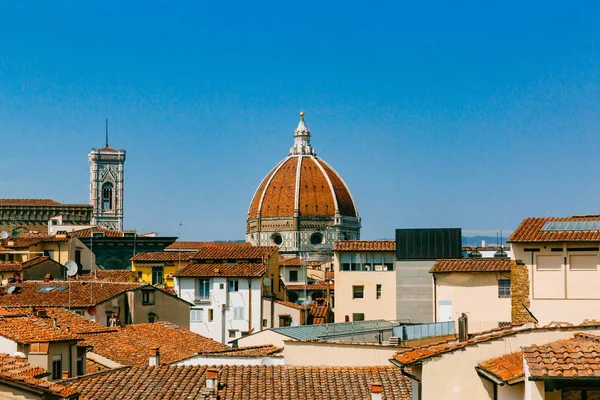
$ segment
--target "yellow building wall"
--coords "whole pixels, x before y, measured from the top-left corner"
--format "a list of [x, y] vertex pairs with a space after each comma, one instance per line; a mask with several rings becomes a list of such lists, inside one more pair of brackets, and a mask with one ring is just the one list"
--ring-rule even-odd
[[143, 263], [132, 261], [132, 271], [137, 272], [141, 272], [141, 276], [140, 281], [146, 283], [152, 284], [152, 267], [163, 267], [163, 283], [168, 287], [174, 287], [174, 281], [172, 278], [168, 278], [181, 268], [188, 264], [186, 260], [181, 262], [177, 261], [173, 263], [169, 262], [168, 264], [159, 262], [149, 263]]

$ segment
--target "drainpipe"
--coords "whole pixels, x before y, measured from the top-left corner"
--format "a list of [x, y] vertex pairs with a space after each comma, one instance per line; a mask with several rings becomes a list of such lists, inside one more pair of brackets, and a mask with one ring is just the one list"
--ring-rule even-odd
[[248, 334], [252, 334], [252, 286], [251, 281], [252, 283], [252, 278], [248, 278], [249, 290], [249, 303], [248, 322]]
[[434, 306], [433, 304], [434, 316], [434, 322], [438, 322], [437, 319], [438, 314], [437, 305], [437, 291], [436, 278], [435, 274], [432, 274], [433, 278], [433, 284], [434, 288], [433, 293], [433, 298]]

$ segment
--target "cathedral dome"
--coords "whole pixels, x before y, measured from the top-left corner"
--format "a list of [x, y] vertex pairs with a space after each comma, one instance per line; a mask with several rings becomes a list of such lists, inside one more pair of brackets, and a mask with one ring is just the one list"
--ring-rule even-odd
[[310, 132], [305, 124], [304, 113], [300, 113], [301, 119], [294, 134], [294, 146], [290, 150], [290, 154], [275, 166], [262, 181], [252, 199], [248, 212], [247, 240], [255, 244], [275, 244], [285, 247], [279, 250], [283, 253], [303, 251], [303, 237], [308, 241], [308, 245], [332, 244], [334, 240], [359, 238], [360, 220], [356, 206], [349, 189], [338, 173], [322, 159], [318, 157], [310, 144]]

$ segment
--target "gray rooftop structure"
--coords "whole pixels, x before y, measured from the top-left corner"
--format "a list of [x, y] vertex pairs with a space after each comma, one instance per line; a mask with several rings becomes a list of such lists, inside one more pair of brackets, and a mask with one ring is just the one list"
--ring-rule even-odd
[[360, 321], [352, 322], [336, 323], [312, 325], [290, 326], [274, 328], [270, 328], [270, 330], [289, 337], [296, 340], [315, 340], [326, 341], [329, 339], [360, 336], [371, 333], [382, 333], [382, 331], [389, 331], [390, 336], [394, 326], [398, 325], [398, 321], [388, 321], [381, 319], [380, 320]]

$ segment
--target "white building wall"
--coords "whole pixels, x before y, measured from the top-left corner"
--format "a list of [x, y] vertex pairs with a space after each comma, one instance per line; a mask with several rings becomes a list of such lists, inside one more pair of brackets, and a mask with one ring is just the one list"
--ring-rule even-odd
[[4, 337], [0, 336], [0, 353], [6, 353], [4, 354], [14, 355], [17, 351], [17, 343], [14, 341]]
[[[243, 278], [211, 277], [210, 285], [211, 289], [209, 301], [205, 302], [195, 302], [196, 278], [175, 278], [175, 289], [180, 297], [195, 304], [191, 309], [190, 330], [223, 343], [227, 343], [241, 337], [243, 334], [257, 332], [261, 329], [262, 308], [261, 291], [261, 278]], [[229, 280], [238, 280], [238, 292], [229, 292]], [[197, 320], [199, 309], [202, 315], [201, 322]]]
[[187, 366], [206, 365], [210, 366], [217, 365], [284, 365], [284, 357], [209, 357], [197, 356], [190, 358], [178, 362], [172, 365], [181, 366]]

